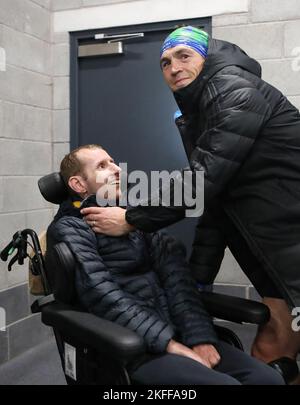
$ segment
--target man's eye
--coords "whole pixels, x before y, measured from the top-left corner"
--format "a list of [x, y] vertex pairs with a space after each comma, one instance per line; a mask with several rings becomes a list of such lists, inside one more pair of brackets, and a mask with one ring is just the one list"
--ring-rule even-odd
[[169, 64], [169, 62], [167, 61], [165, 61], [161, 63], [161, 65], [162, 69], [166, 68]]
[[184, 54], [182, 55], [182, 59], [186, 59], [190, 57], [188, 56], [190, 55]]

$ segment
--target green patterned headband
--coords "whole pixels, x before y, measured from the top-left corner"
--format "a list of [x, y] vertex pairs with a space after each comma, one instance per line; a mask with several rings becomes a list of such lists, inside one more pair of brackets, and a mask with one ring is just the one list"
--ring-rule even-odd
[[191, 26], [182, 27], [177, 29], [170, 34], [165, 40], [162, 46], [160, 53], [160, 58], [164, 52], [168, 49], [172, 48], [178, 45], [184, 45], [189, 47], [193, 49], [206, 59], [208, 49], [208, 45], [209, 35], [204, 31], [200, 29]]

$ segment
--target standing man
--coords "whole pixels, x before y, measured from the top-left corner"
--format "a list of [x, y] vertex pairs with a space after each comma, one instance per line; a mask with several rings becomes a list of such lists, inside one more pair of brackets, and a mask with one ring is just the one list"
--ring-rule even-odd
[[[166, 82], [172, 91], [182, 114], [175, 120], [181, 134], [193, 175], [200, 171], [204, 173], [204, 213], [199, 219], [190, 263], [195, 277], [201, 283], [212, 284], [219, 269], [227, 245], [242, 268], [271, 310], [271, 319], [257, 334], [252, 350], [254, 356], [266, 362], [285, 356], [295, 359], [300, 347], [300, 333], [292, 330], [291, 308], [300, 306], [300, 112], [275, 88], [261, 79], [261, 68], [258, 62], [251, 58], [237, 46], [229, 42], [213, 39], [204, 31], [190, 26], [176, 29], [164, 41], [161, 51], [160, 64]], [[126, 233], [133, 229], [152, 231], [162, 228], [183, 219], [186, 207], [153, 206], [148, 206], [129, 207], [126, 211], [118, 207], [106, 208], [89, 208], [83, 211], [87, 221], [95, 221], [94, 231], [115, 235]]]

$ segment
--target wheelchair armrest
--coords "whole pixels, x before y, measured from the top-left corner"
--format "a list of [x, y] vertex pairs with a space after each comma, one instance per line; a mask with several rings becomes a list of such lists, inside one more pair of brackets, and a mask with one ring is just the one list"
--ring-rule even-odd
[[56, 302], [45, 306], [41, 310], [43, 323], [56, 329], [66, 337], [68, 336], [78, 340], [85, 345], [90, 346], [101, 353], [108, 354], [117, 359], [123, 363], [128, 361], [145, 352], [143, 339], [134, 332], [128, 329], [90, 313], [79, 311], [70, 306]]
[[201, 294], [202, 301], [210, 315], [217, 318], [239, 323], [248, 323], [260, 325], [266, 323], [270, 317], [270, 312], [268, 307], [261, 303], [252, 300], [211, 292], [202, 291]]

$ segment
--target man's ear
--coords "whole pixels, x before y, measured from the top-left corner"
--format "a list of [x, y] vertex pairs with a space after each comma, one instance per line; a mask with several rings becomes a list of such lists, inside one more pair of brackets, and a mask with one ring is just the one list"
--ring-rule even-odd
[[82, 176], [73, 176], [69, 178], [68, 183], [69, 187], [78, 194], [84, 194], [88, 191], [87, 190], [84, 180], [80, 177]]

